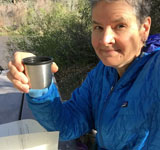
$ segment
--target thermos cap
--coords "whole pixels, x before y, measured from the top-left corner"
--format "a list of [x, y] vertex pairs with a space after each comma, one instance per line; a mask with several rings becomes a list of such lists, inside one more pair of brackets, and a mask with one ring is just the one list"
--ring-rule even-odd
[[47, 64], [53, 62], [53, 58], [52, 57], [42, 56], [37, 56], [39, 57], [34, 56], [33, 57], [29, 57], [25, 58], [22, 60], [23, 64], [28, 65], [38, 65]]

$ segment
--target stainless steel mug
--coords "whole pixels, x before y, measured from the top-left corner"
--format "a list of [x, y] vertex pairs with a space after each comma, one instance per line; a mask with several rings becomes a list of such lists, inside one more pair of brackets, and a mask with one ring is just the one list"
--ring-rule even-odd
[[53, 58], [45, 56], [37, 56], [33, 57], [28, 57], [23, 59], [22, 61], [24, 65], [25, 71], [25, 73], [29, 80], [29, 83], [32, 89], [42, 89], [47, 87], [51, 84], [52, 78], [51, 65], [53, 61]]

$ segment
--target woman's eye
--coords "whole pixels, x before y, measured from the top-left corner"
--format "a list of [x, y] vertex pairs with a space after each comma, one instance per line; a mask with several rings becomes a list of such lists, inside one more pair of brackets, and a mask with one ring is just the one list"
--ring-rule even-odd
[[104, 29], [100, 26], [96, 26], [92, 29], [99, 31], [102, 31]]
[[124, 24], [120, 24], [115, 27], [118, 29], [125, 28], [126, 26]]

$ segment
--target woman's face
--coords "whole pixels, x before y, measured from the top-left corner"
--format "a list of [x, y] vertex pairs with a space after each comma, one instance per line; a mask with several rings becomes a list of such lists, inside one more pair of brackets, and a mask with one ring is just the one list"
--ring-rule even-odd
[[[148, 37], [150, 23], [147, 19], [147, 24], [145, 24], [141, 25], [138, 22], [133, 9], [129, 4], [124, 1], [117, 1], [109, 3], [108, 3], [104, 1], [99, 1], [95, 6], [92, 11], [92, 44], [94, 48], [96, 53], [101, 60], [104, 64], [104, 65], [111, 66], [119, 70], [120, 69], [124, 68], [124, 69], [132, 62], [134, 58], [140, 55], [142, 46], [143, 46], [143, 40], [145, 40], [147, 34]], [[146, 29], [146, 25], [148, 25], [147, 27]], [[146, 31], [147, 29], [147, 33], [146, 35]]]

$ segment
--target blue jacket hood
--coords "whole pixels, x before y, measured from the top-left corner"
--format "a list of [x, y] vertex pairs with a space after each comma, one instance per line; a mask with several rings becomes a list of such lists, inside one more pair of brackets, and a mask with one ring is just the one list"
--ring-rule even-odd
[[160, 34], [154, 34], [156, 35], [151, 35], [149, 36], [147, 42], [146, 40], [146, 45], [142, 50], [142, 51], [147, 53], [151, 53], [155, 51], [160, 50]]

